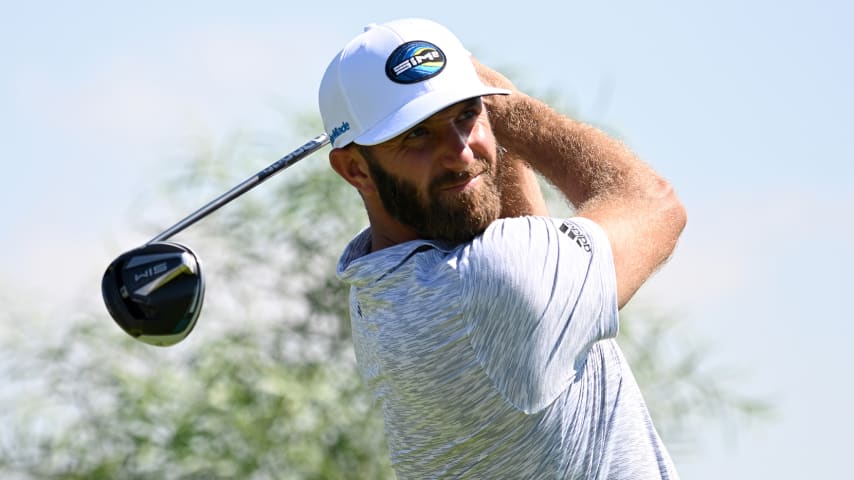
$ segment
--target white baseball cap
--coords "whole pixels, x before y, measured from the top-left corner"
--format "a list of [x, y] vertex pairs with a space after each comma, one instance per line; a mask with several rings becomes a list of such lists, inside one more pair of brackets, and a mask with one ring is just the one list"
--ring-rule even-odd
[[319, 107], [325, 130], [330, 137], [333, 147], [341, 147], [353, 142], [363, 145], [374, 145], [391, 139], [437, 112], [460, 101], [485, 95], [510, 94], [509, 90], [486, 86], [480, 80], [471, 61], [470, 55], [453, 33], [437, 23], [422, 19], [402, 19], [378, 25], [372, 24], [347, 44], [330, 63], [321, 81], [319, 91]]

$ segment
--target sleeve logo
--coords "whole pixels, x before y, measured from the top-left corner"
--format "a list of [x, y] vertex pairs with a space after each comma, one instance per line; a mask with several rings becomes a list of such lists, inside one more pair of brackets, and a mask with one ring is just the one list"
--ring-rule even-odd
[[575, 225], [565, 220], [559, 228], [560, 231], [565, 234], [577, 244], [581, 248], [586, 252], [591, 252], [592, 248], [586, 235]]

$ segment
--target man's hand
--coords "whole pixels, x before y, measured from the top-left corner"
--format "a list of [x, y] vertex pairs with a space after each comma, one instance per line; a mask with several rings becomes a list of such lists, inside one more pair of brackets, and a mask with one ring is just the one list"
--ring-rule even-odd
[[499, 88], [502, 88], [513, 91], [517, 91], [516, 87], [510, 80], [500, 73], [482, 64], [472, 56], [472, 62], [482, 82], [486, 85]]
[[[517, 153], [505, 147], [505, 143], [502, 138], [495, 137], [500, 151], [498, 171], [496, 176], [502, 202], [501, 218], [505, 218], [531, 215], [548, 216], [549, 212], [539, 186], [537, 175], [526, 160]], [[513, 91], [512, 97], [517, 90], [511, 81], [496, 71], [489, 68], [472, 58], [473, 63], [483, 83], [490, 86], [507, 89]], [[500, 118], [502, 112], [507, 110], [507, 96], [501, 95], [483, 96], [483, 100], [491, 120]]]
[[[671, 254], [686, 223], [685, 209], [671, 185], [621, 143], [597, 129], [559, 114], [542, 102], [519, 91], [502, 75], [474, 61], [476, 69], [484, 83], [513, 90], [512, 95], [491, 97], [486, 104], [490, 112], [490, 119], [497, 141], [506, 148], [511, 163], [522, 164], [526, 161], [560, 190], [576, 209], [578, 215], [594, 220], [605, 230], [611, 244], [615, 265], [619, 307], [623, 306], [646, 280]], [[516, 173], [506, 181], [508, 196], [515, 186], [526, 185], [525, 175]], [[523, 173], [531, 169], [526, 164]], [[524, 199], [534, 198], [526, 193]]]

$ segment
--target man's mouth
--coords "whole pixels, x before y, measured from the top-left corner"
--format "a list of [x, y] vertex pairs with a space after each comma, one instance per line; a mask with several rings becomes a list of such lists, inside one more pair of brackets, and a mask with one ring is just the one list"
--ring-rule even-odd
[[463, 191], [471, 187], [480, 181], [484, 171], [483, 169], [475, 171], [465, 171], [450, 175], [438, 182], [435, 188], [435, 191], [442, 192], [455, 193]]
[[467, 175], [463, 178], [457, 180], [453, 182], [449, 182], [442, 186], [440, 190], [446, 192], [454, 193], [463, 191], [477, 183], [480, 179], [481, 174], [479, 173], [475, 175]]

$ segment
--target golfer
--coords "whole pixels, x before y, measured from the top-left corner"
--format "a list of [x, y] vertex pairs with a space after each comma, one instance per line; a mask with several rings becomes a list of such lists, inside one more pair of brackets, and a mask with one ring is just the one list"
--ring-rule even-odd
[[[669, 257], [686, 222], [685, 210], [669, 184], [622, 145], [596, 129], [560, 115], [541, 102], [521, 92], [501, 75], [475, 61], [450, 31], [429, 20], [407, 19], [367, 27], [335, 56], [321, 80], [318, 99], [325, 129], [332, 139], [331, 166], [363, 199], [370, 225], [350, 242], [339, 261], [338, 276], [351, 286], [350, 305], [354, 347], [361, 375], [382, 409], [392, 463], [398, 478], [551, 479], [625, 479], [678, 478], [674, 465], [653, 424], [633, 375], [614, 339], [618, 330], [618, 311], [652, 273]], [[551, 218], [548, 213], [533, 171], [550, 180], [576, 209], [574, 218]]]

